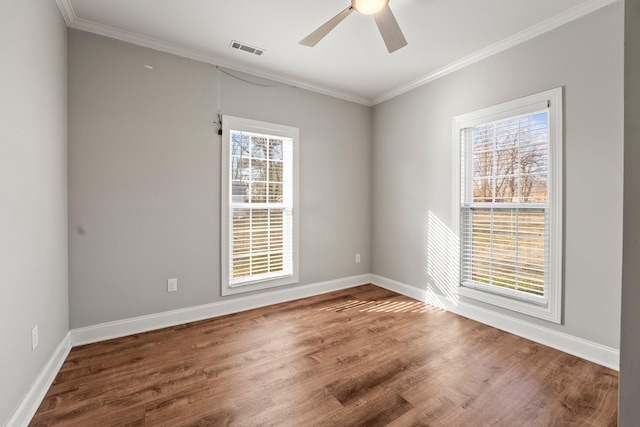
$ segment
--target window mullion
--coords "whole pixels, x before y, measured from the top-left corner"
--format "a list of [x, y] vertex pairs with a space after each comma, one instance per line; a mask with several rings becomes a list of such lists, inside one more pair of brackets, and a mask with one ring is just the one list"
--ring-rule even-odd
[[249, 209], [249, 274], [252, 275], [254, 271], [254, 267], [253, 263], [254, 257], [254, 241], [253, 243], [254, 235], [254, 227], [253, 223], [254, 211], [253, 209]]
[[492, 284], [494, 283], [493, 271], [494, 263], [494, 253], [493, 249], [494, 239], [494, 233], [493, 229], [494, 223], [494, 211], [493, 207], [490, 211], [489, 232], [489, 252], [490, 256], [489, 267], [489, 283]]
[[[522, 202], [521, 194], [521, 151], [520, 151], [522, 140], [522, 118], [518, 122], [518, 134], [515, 146], [516, 158], [516, 169], [514, 172], [514, 178], [516, 181], [516, 199], [518, 203]], [[515, 210], [515, 226], [514, 233], [515, 237], [514, 282], [516, 290], [520, 290], [519, 273], [520, 266], [519, 249], [519, 239], [520, 233], [519, 224], [520, 216], [518, 207]]]
[[520, 236], [519, 227], [519, 223], [520, 217], [518, 207], [515, 210], [515, 228], [514, 232], [515, 236], [515, 281], [516, 289], [518, 290], [520, 289], [519, 278], [519, 269], [520, 265], [519, 250], [519, 234]]
[[492, 172], [491, 176], [492, 182], [492, 202], [495, 203], [496, 201], [496, 177], [498, 168], [497, 163], [497, 139], [495, 133], [495, 126], [494, 128], [494, 132], [492, 140]]
[[[265, 151], [266, 173], [265, 182], [266, 192], [266, 202], [269, 203], [271, 202], [271, 197], [270, 193], [271, 191], [270, 156], [271, 138], [267, 138], [266, 142]], [[267, 237], [266, 235], [267, 243], [267, 272], [271, 273], [271, 260], [272, 256], [271, 251], [272, 244], [271, 235], [271, 209], [267, 208]]]
[[[489, 234], [489, 252], [490, 256], [489, 267], [489, 283], [493, 285], [495, 283], [494, 276], [494, 210], [492, 206], [490, 211]], [[492, 172], [491, 176], [492, 184], [492, 205], [495, 205], [496, 199], [496, 176], [498, 167], [497, 164], [497, 143], [496, 128], [493, 126], [492, 145]]]
[[268, 225], [269, 223], [268, 232], [268, 236], [267, 236], [269, 244], [268, 268], [268, 270], [271, 274], [273, 267], [273, 260], [274, 252], [271, 248], [273, 244], [274, 239], [273, 222], [273, 218], [272, 211], [270, 208], [268, 211]]

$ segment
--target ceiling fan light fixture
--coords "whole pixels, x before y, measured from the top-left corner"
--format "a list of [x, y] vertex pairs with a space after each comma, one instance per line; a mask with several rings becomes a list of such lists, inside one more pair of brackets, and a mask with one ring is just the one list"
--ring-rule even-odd
[[359, 13], [367, 15], [373, 15], [381, 11], [388, 4], [389, 0], [352, 0], [352, 5]]
[[389, 53], [392, 53], [408, 44], [389, 6], [389, 0], [351, 0], [351, 4], [328, 21], [323, 24], [310, 34], [298, 43], [304, 46], [313, 47], [349, 15], [355, 10], [362, 14], [372, 15]]

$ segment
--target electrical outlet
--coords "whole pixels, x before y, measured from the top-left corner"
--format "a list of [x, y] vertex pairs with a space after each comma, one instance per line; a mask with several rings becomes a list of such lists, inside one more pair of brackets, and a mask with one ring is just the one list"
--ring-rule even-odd
[[176, 292], [177, 290], [178, 282], [177, 278], [172, 278], [174, 279], [168, 279], [167, 282], [167, 292]]
[[31, 331], [31, 337], [32, 347], [32, 351], [35, 350], [39, 343], [39, 338], [38, 325], [35, 325]]
[[355, 262], [358, 263], [360, 262], [361, 258], [359, 253], [358, 252], [355, 256]]

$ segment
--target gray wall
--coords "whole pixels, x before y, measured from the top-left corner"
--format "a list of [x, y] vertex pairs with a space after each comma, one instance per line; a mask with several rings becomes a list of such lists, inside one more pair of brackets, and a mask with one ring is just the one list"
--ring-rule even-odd
[[[214, 122], [217, 108], [216, 67], [84, 32], [69, 30], [69, 188], [70, 324], [74, 328], [224, 300], [220, 295], [220, 141]], [[370, 272], [370, 219], [371, 111], [367, 107], [294, 88], [260, 88], [222, 74], [221, 81], [221, 113], [300, 127], [300, 285], [347, 277]], [[178, 293], [166, 293], [166, 279], [178, 277]], [[354, 253], [362, 254], [362, 263], [355, 264]]]
[[619, 406], [619, 427], [629, 427], [636, 426], [640, 417], [640, 338], [640, 181], [640, 0], [626, 0], [625, 13], [625, 109], [624, 220], [623, 272], [622, 283], [622, 310]]
[[[0, 263], [2, 272], [0, 306], [0, 426], [5, 424], [68, 331], [67, 219], [66, 94], [66, 27], [54, 1], [1, 0], [0, 5], [0, 50], [2, 54], [0, 74]], [[38, 323], [40, 343], [35, 352], [31, 350], [31, 329]]]
[[374, 107], [372, 272], [422, 289], [430, 288], [442, 295], [442, 287], [456, 288], [454, 283], [443, 283], [442, 276], [452, 264], [452, 260], [436, 256], [430, 250], [450, 243], [452, 218], [452, 117], [554, 87], [565, 86], [565, 258], [564, 325], [556, 325], [467, 299], [460, 300], [618, 349], [621, 289], [623, 122], [623, 4], [619, 2], [613, 5]]

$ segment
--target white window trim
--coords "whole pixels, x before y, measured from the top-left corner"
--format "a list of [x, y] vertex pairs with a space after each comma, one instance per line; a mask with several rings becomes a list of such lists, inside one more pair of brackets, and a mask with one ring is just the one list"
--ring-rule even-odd
[[459, 295], [558, 324], [562, 323], [563, 259], [563, 97], [562, 87], [560, 87], [455, 117], [453, 121], [453, 223], [453, 233], [460, 242], [461, 180], [461, 130], [470, 127], [531, 112], [542, 103], [549, 105], [549, 130], [550, 142], [549, 151], [550, 159], [548, 185], [550, 227], [549, 232], [549, 259], [546, 303], [542, 304], [538, 301], [527, 301], [521, 298], [516, 299], [479, 289], [461, 285], [460, 274], [458, 269], [456, 280]]
[[[221, 201], [221, 294], [224, 296], [298, 283], [299, 281], [298, 232], [299, 216], [298, 193], [299, 185], [298, 180], [299, 128], [225, 115], [222, 120], [223, 128], [222, 140]], [[231, 245], [230, 218], [230, 212], [232, 205], [231, 182], [231, 152], [230, 135], [232, 130], [239, 131], [252, 132], [284, 137], [292, 139], [293, 145], [292, 161], [293, 165], [292, 175], [293, 193], [292, 255], [293, 273], [285, 276], [279, 275], [273, 279], [267, 274], [239, 285], [231, 286], [231, 264], [230, 249]]]

